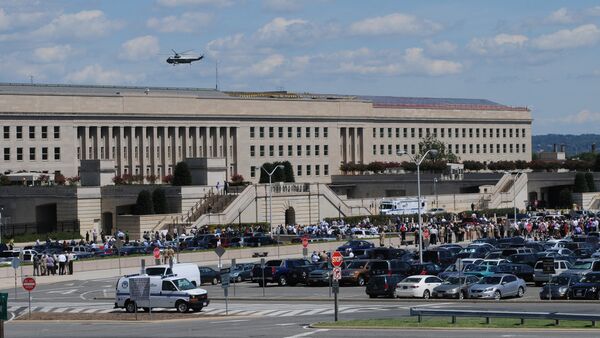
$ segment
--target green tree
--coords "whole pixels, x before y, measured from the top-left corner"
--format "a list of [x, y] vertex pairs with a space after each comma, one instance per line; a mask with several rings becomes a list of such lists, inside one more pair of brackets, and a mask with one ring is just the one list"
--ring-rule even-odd
[[565, 188], [566, 189], [561, 190], [559, 194], [559, 207], [564, 208], [571, 208], [573, 203], [571, 191], [569, 189]]
[[464, 169], [466, 170], [475, 171], [479, 171], [485, 169], [485, 165], [481, 162], [477, 161], [463, 161]]
[[433, 149], [437, 149], [438, 153], [435, 158], [436, 161], [444, 161], [450, 163], [456, 163], [460, 160], [456, 155], [448, 151], [446, 145], [441, 141], [437, 139], [432, 135], [430, 135], [423, 139], [419, 143], [419, 153], [418, 158], [421, 158], [428, 150]]
[[134, 214], [139, 215], [148, 215], [154, 213], [151, 193], [147, 190], [143, 190], [139, 192], [134, 210]]
[[154, 213], [159, 214], [164, 214], [168, 212], [168, 207], [166, 195], [165, 190], [161, 188], [156, 188], [152, 193], [152, 201], [153, 205]]
[[284, 169], [278, 169], [273, 172], [272, 177], [272, 182], [294, 182], [294, 177], [292, 165], [289, 161], [285, 161], [281, 162], [275, 162], [271, 163], [267, 162], [260, 168], [261, 174], [259, 179], [259, 183], [269, 183], [269, 176], [266, 172], [272, 172], [277, 166], [282, 165]]
[[192, 181], [191, 173], [188, 166], [185, 162], [179, 162], [176, 166], [174, 172], [172, 183], [173, 186], [186, 186], [191, 185]]
[[596, 192], [597, 190], [594, 179], [593, 173], [590, 172], [586, 172], [585, 174], [585, 178], [589, 193], [590, 192]]
[[579, 193], [589, 192], [588, 191], [588, 187], [584, 173], [579, 172], [575, 174], [574, 185], [574, 192]]

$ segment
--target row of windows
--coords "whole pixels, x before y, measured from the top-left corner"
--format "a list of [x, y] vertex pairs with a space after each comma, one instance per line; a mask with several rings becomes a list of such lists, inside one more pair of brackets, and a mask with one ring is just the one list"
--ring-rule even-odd
[[[438, 137], [445, 138], [460, 137], [465, 138], [482, 137], [484, 138], [488, 137], [504, 138], [511, 137], [520, 138], [518, 137], [526, 138], [526, 128], [466, 128], [439, 128], [439, 135], [438, 132], [438, 128], [395, 128], [395, 137], [400, 139], [402, 131], [402, 137], [408, 138], [410, 133], [410, 137], [413, 138], [417, 137], [420, 138], [432, 136], [436, 138]], [[379, 135], [377, 132], [377, 128], [372, 128], [373, 138], [377, 138], [377, 134], [381, 138], [385, 137], [387, 129], [387, 137], [392, 139], [394, 128], [384, 128], [379, 128]]]
[[[24, 157], [24, 148], [20, 147], [16, 147], [16, 161], [23, 161]], [[41, 160], [46, 161], [49, 159], [49, 147], [41, 147]], [[33, 161], [37, 160], [37, 149], [34, 147], [30, 147], [28, 155], [29, 155], [29, 160]], [[11, 148], [4, 147], [3, 151], [3, 155], [4, 161], [11, 161]], [[54, 152], [53, 154], [54, 160], [61, 160], [61, 147], [54, 147]]]
[[[109, 157], [105, 147], [101, 146], [98, 155], [99, 159], [108, 159]], [[132, 156], [137, 160], [140, 156], [139, 146], [135, 146]], [[162, 160], [161, 146], [155, 147], [156, 153], [155, 157]], [[90, 146], [88, 149], [88, 159], [95, 158], [94, 152], [94, 148]], [[193, 149], [194, 151], [194, 146], [188, 146], [188, 151], [185, 157], [190, 157], [194, 156]], [[127, 146], [123, 146], [122, 158], [126, 159], [129, 155]], [[168, 159], [171, 159], [172, 154], [172, 150], [171, 146], [166, 146], [167, 151], [166, 155]], [[179, 158], [183, 157], [183, 150], [182, 146], [177, 146], [177, 155]], [[145, 146], [145, 158], [149, 159], [151, 150], [149, 146]], [[116, 151], [117, 149], [114, 145], [111, 150], [111, 158], [117, 159]], [[81, 148], [77, 146], [77, 159], [81, 159]], [[218, 156], [223, 156], [223, 145], [218, 147], [219, 152]], [[229, 153], [232, 160], [233, 158], [233, 146], [229, 146]], [[213, 151], [213, 146], [208, 146], [208, 157]], [[203, 146], [198, 147], [199, 154], [203, 154]]]
[[[454, 144], [454, 149], [452, 144], [448, 144], [447, 147], [448, 152], [457, 154], [462, 153], [464, 154], [469, 153], [488, 153], [488, 148], [490, 153], [494, 153], [494, 144], [489, 144], [489, 149], [487, 144], [468, 144], [470, 145], [462, 144], [463, 145]], [[507, 149], [507, 144], [495, 144], [496, 153], [526, 153], [526, 144], [508, 144], [508, 152]], [[393, 149], [393, 145], [390, 144], [386, 145], [379, 145], [379, 155], [390, 155], [394, 154]], [[405, 153], [416, 154], [417, 152], [417, 146], [413, 144], [409, 146], [405, 144], [402, 149]], [[378, 155], [378, 149], [377, 145], [373, 145], [373, 155]], [[401, 145], [397, 144], [395, 146], [395, 153], [398, 153], [401, 149]], [[418, 145], [418, 152], [421, 153], [421, 147]]]
[[[313, 166], [314, 168], [314, 176], [321, 176], [321, 165], [296, 165], [296, 176], [300, 177], [304, 175], [307, 176], [313, 176]], [[251, 166], [250, 173], [251, 177], [255, 179], [261, 169], [262, 168], [256, 166]], [[327, 164], [322, 165], [323, 171], [322, 175], [329, 176], [329, 165]]]
[[[296, 156], [303, 156], [303, 148], [305, 151], [304, 156], [312, 156], [312, 150], [314, 149], [314, 156], [321, 156], [321, 149], [320, 145], [314, 145], [314, 148], [310, 145], [303, 146], [298, 144], [296, 147]], [[262, 157], [266, 156], [265, 155], [266, 146], [260, 144], [259, 148], [259, 152], [258, 156]], [[284, 145], [279, 145], [277, 149], [277, 156], [284, 156]], [[268, 145], [269, 156], [275, 156], [275, 145]], [[256, 153], [256, 146], [252, 145], [250, 147], [250, 156], [253, 157], [257, 156]], [[293, 156], [293, 145], [287, 145], [287, 156]], [[329, 150], [328, 145], [323, 145], [323, 156], [328, 156]]]
[[[14, 126], [15, 134], [15, 139], [23, 139], [24, 130], [24, 126]], [[38, 127], [34, 126], [29, 126], [27, 129], [29, 139], [36, 139], [37, 135], [37, 131]], [[48, 139], [49, 131], [49, 126], [40, 126], [40, 133], [41, 139]], [[3, 139], [11, 139], [11, 126], [3, 126]], [[53, 135], [54, 139], [60, 139], [60, 126], [53, 126]]]
[[[311, 138], [311, 134], [315, 138], [319, 138], [321, 134], [321, 127], [296, 127], [295, 130], [296, 138], [302, 138], [304, 134], [305, 138]], [[275, 127], [258, 127], [258, 138], [265, 138], [265, 131], [268, 131], [268, 138], [275, 138]], [[284, 138], [284, 127], [277, 127], [277, 138]], [[287, 138], [292, 138], [294, 134], [294, 127], [287, 127]], [[250, 127], [250, 138], [256, 138], [256, 127]], [[322, 134], [324, 138], [328, 138], [328, 127], [322, 127]]]

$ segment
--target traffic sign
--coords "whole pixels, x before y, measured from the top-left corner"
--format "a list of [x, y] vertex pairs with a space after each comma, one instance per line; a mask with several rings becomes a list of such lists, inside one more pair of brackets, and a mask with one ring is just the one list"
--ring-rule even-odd
[[222, 257], [226, 250], [221, 246], [217, 246], [214, 251], [217, 255], [218, 257]]
[[155, 259], [160, 259], [160, 249], [157, 247], [155, 247], [153, 251], [153, 255]]
[[304, 248], [307, 248], [308, 246], [308, 239], [305, 235], [302, 239], [302, 244]]
[[542, 260], [542, 265], [543, 273], [546, 274], [555, 274], [554, 259], [553, 257], [544, 257]]
[[308, 248], [304, 247], [303, 250], [303, 257], [308, 257]]
[[343, 258], [342, 254], [338, 251], [334, 251], [331, 257], [331, 262], [334, 267], [339, 267], [341, 266], [343, 262]]
[[228, 273], [222, 273], [221, 276], [221, 287], [225, 289], [229, 287], [230, 285], [230, 274]]
[[18, 257], [14, 257], [11, 264], [13, 268], [13, 269], [17, 270], [15, 269], [19, 268], [21, 261]]
[[31, 277], [27, 277], [23, 279], [22, 283], [22, 287], [27, 291], [32, 291], [36, 286], [36, 282], [34, 278]]
[[342, 275], [340, 267], [334, 267], [333, 270], [333, 279], [334, 281], [338, 281], [341, 280], [341, 275]]

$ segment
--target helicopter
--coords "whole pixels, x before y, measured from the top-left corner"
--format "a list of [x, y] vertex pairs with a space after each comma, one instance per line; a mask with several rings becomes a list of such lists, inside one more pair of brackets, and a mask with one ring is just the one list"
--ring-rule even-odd
[[192, 62], [202, 60], [204, 57], [204, 55], [196, 56], [198, 57], [192, 56], [187, 56], [183, 54], [190, 52], [191, 50], [180, 53], [179, 53], [172, 49], [174, 55], [167, 58], [166, 61], [167, 63], [175, 65], [180, 64], [191, 64]]

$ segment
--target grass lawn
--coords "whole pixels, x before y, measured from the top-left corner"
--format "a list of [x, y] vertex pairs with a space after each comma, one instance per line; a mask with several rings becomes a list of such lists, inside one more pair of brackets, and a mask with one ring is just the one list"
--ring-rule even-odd
[[519, 319], [505, 318], [490, 318], [491, 324], [485, 324], [485, 318], [472, 318], [456, 317], [456, 324], [451, 324], [451, 317], [423, 317], [422, 322], [418, 324], [417, 317], [401, 317], [399, 318], [389, 318], [341, 321], [335, 322], [322, 322], [312, 325], [316, 327], [361, 328], [432, 328], [436, 327], [449, 328], [537, 328], [551, 329], [553, 328], [560, 329], [560, 328], [567, 329], [573, 328], [588, 329], [600, 329], [592, 326], [590, 321], [560, 321], [560, 325], [555, 325], [554, 321], [534, 319], [525, 320], [525, 324], [521, 325]]

